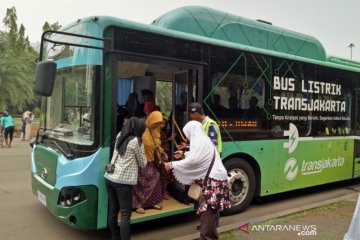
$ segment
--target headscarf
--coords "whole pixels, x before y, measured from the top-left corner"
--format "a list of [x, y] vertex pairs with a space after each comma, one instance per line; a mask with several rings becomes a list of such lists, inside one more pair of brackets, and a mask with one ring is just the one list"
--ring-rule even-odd
[[204, 179], [209, 168], [215, 153], [215, 159], [214, 164], [210, 173], [209, 177], [219, 180], [227, 180], [227, 172], [215, 147], [210, 138], [206, 134], [201, 123], [197, 121], [190, 121], [184, 126], [183, 131], [186, 137], [190, 142], [190, 151], [185, 153], [185, 159], [178, 161], [172, 162], [173, 168], [173, 172], [177, 180], [182, 183], [187, 185], [190, 184], [195, 180]]
[[146, 126], [144, 120], [140, 118], [135, 117], [131, 117], [126, 123], [124, 126], [118, 139], [116, 142], [116, 147], [120, 156], [124, 155], [125, 152], [129, 141], [136, 137], [138, 137], [139, 144], [141, 144], [142, 139], [141, 138], [146, 128]]
[[27, 112], [24, 112], [23, 116], [23, 120], [24, 120], [29, 117], [30, 117], [31, 112], [29, 111], [25, 111]]
[[163, 150], [160, 146], [161, 143], [160, 138], [160, 134], [161, 126], [160, 124], [154, 128], [154, 124], [163, 122], [163, 117], [161, 112], [157, 111], [153, 111], [148, 117], [145, 122], [145, 123], [147, 127], [142, 137], [142, 138], [144, 145], [145, 155], [148, 162], [152, 162], [154, 159], [154, 153], [155, 145], [159, 148], [160, 152], [164, 151]]
[[3, 114], [4, 117], [8, 117], [9, 115], [10, 114], [6, 111], [4, 111]]
[[144, 112], [152, 113], [152, 112], [157, 110], [157, 107], [154, 102], [146, 102], [144, 105]]

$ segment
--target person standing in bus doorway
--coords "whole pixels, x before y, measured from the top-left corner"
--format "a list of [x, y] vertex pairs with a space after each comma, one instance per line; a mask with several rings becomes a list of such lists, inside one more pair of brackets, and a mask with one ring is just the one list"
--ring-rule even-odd
[[158, 210], [162, 210], [162, 208], [159, 204], [163, 199], [160, 176], [159, 170], [155, 163], [155, 149], [158, 148], [160, 153], [164, 152], [161, 147], [160, 134], [163, 118], [162, 113], [158, 111], [152, 111], [146, 119], [145, 123], [147, 127], [142, 137], [143, 143], [144, 143], [145, 155], [147, 162], [146, 168], [139, 170], [139, 177], [137, 185], [133, 188], [133, 207], [137, 213], [141, 214], [145, 213], [145, 208], [152, 208]]
[[[191, 119], [197, 121], [201, 123], [206, 133], [209, 137], [214, 145], [217, 149], [220, 156], [221, 158], [222, 148], [222, 140], [219, 127], [217, 123], [212, 119], [204, 114], [203, 108], [201, 104], [197, 102], [193, 102], [189, 104], [188, 111]], [[220, 215], [219, 211], [216, 214], [216, 226], [219, 227]]]
[[155, 103], [154, 93], [149, 89], [142, 89], [141, 91], [142, 99], [142, 103], [138, 105], [138, 107], [135, 112], [134, 114], [136, 114], [133, 116], [141, 117], [145, 117], [144, 107], [147, 102], [153, 102]]
[[13, 140], [14, 128], [14, 122], [12, 118], [7, 111], [4, 111], [3, 114], [3, 116], [1, 124], [4, 128], [4, 134], [6, 145], [6, 147], [10, 148]]
[[[197, 121], [190, 121], [184, 126], [183, 131], [186, 137], [190, 142], [190, 148], [188, 152], [185, 152], [185, 157], [183, 160], [165, 163], [165, 168], [169, 171], [173, 168], [173, 173], [178, 181], [186, 185], [189, 185], [195, 182], [199, 184], [203, 187], [203, 193], [199, 200], [199, 206], [197, 209], [197, 214], [200, 215], [200, 239], [203, 240], [218, 239], [218, 235], [216, 225], [216, 214], [226, 208], [230, 208], [231, 204], [229, 198], [229, 191], [227, 181], [227, 172], [223, 164], [219, 154], [216, 150], [212, 142], [205, 132], [201, 124]], [[183, 151], [179, 150], [174, 153], [175, 159], [180, 159], [183, 155]], [[214, 162], [207, 180], [205, 183], [204, 180], [214, 158]]]
[[[106, 172], [104, 176], [109, 199], [108, 223], [113, 240], [130, 240], [130, 223], [132, 208], [132, 190], [138, 179], [138, 169], [146, 167], [146, 162], [144, 152], [144, 147], [142, 141], [142, 136], [146, 128], [146, 126], [143, 119], [132, 117], [124, 124], [123, 130], [117, 135], [117, 137], [111, 162], [115, 167], [113, 173]], [[121, 222], [119, 228], [117, 219], [119, 211], [121, 215]]]
[[[162, 148], [164, 156], [168, 156], [170, 148], [168, 141], [167, 134], [167, 119], [163, 114], [163, 118], [161, 126], [160, 137], [160, 141], [161, 145], [159, 146]], [[163, 199], [167, 200], [170, 198], [166, 190], [167, 186], [167, 184], [171, 181], [171, 177], [172, 175], [170, 174], [165, 170], [163, 165], [162, 164], [157, 166], [160, 172], [160, 179], [162, 188], [163, 198]], [[155, 111], [156, 111], [160, 110], [159, 109], [158, 105], [157, 107], [154, 102], [146, 102], [144, 105], [145, 119], [147, 119], [150, 114]]]

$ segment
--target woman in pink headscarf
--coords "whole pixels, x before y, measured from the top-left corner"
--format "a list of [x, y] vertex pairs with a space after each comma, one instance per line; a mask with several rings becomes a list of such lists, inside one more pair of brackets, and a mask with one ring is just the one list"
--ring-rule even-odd
[[152, 112], [156, 111], [159, 111], [159, 107], [154, 104], [156, 103], [152, 102], [147, 102], [144, 104], [144, 108], [145, 118], [147, 118]]

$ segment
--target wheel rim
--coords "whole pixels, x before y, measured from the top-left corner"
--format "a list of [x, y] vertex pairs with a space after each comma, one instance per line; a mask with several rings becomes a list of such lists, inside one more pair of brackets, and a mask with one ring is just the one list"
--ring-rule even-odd
[[249, 189], [249, 179], [246, 173], [241, 169], [232, 169], [232, 170], [228, 172], [228, 179], [229, 195], [231, 203], [234, 206], [238, 205], [243, 202], [243, 201], [246, 197], [248, 195]]

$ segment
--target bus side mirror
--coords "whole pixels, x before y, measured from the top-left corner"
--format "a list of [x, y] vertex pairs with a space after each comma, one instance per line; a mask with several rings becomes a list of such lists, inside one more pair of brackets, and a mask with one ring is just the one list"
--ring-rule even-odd
[[35, 93], [44, 96], [51, 96], [55, 80], [57, 66], [55, 62], [51, 61], [42, 61], [37, 64], [36, 74], [35, 85], [35, 90], [34, 88]]

